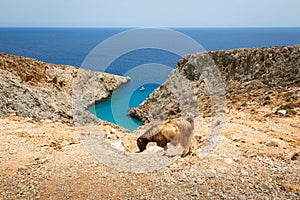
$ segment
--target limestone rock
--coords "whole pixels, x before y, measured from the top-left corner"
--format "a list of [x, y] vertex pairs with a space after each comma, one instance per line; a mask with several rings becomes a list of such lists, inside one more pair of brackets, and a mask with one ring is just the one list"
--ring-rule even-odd
[[284, 142], [282, 140], [276, 139], [271, 139], [270, 141], [266, 142], [266, 146], [273, 147], [283, 147], [284, 146]]
[[[299, 60], [300, 54], [300, 45], [294, 46], [245, 49], [216, 51], [206, 52], [188, 55], [178, 62], [176, 67], [163, 85], [158, 88], [141, 104], [136, 108], [131, 109], [128, 113], [132, 116], [141, 119], [143, 123], [155, 120], [159, 118], [173, 118], [184, 114], [187, 109], [182, 106], [185, 104], [184, 100], [190, 100], [192, 96], [185, 96], [186, 90], [193, 90], [194, 94], [197, 98], [199, 102], [204, 102], [203, 107], [199, 106], [199, 112], [204, 112], [202, 116], [209, 116], [214, 114], [215, 109], [210, 108], [212, 100], [216, 101], [216, 99], [209, 98], [213, 95], [209, 89], [209, 85], [224, 87], [227, 96], [237, 91], [243, 91], [243, 93], [251, 95], [251, 91], [260, 89], [273, 90], [285, 88], [291, 86], [300, 87], [300, 64]], [[173, 74], [178, 74], [182, 77], [176, 84], [182, 84], [177, 87], [179, 91], [179, 96], [172, 91], [172, 87], [174, 87], [174, 78]], [[219, 70], [220, 80], [224, 80], [224, 86], [214, 80], [211, 74], [218, 74]], [[199, 66], [196, 70], [195, 64], [191, 63], [191, 58], [197, 60]], [[187, 78], [187, 85], [180, 82]], [[259, 97], [252, 100], [259, 101]], [[270, 102], [263, 102], [266, 105]], [[187, 87], [188, 83], [192, 87]]]
[[109, 97], [114, 89], [123, 83], [127, 82], [130, 78], [126, 77], [121, 77], [104, 73], [86, 70], [71, 66], [50, 64], [42, 62], [33, 59], [1, 53], [0, 54], [0, 116], [14, 115], [31, 118], [37, 121], [45, 121], [60, 122], [70, 124], [101, 123], [98, 119], [87, 111], [88, 106], [105, 99]]
[[285, 110], [278, 110], [277, 113], [281, 115], [286, 115], [287, 111]]

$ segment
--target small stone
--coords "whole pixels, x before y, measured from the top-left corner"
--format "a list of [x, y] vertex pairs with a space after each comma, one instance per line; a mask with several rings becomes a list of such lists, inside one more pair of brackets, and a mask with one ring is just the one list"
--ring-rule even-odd
[[47, 158], [43, 158], [39, 160], [38, 159], [38, 164], [42, 164], [48, 161]]
[[249, 158], [253, 158], [257, 156], [257, 154], [256, 153], [252, 153], [247, 156]]
[[106, 174], [103, 174], [103, 178], [107, 178], [108, 177], [108, 173], [104, 173]]
[[201, 184], [198, 188], [199, 191], [203, 193], [207, 193], [208, 189], [204, 186], [202, 185]]
[[241, 140], [241, 138], [239, 137], [234, 137], [231, 139], [235, 142], [237, 142]]
[[18, 171], [23, 171], [27, 168], [24, 166], [19, 166], [18, 169]]
[[230, 158], [224, 158], [224, 162], [229, 165], [233, 164], [234, 162], [234, 160]]
[[247, 176], [250, 174], [245, 170], [242, 169], [241, 172], [242, 175]]
[[199, 136], [195, 136], [195, 140], [199, 143], [201, 143], [201, 138], [203, 137]]
[[152, 146], [148, 147], [145, 151], [146, 152], [159, 152], [164, 151], [164, 148], [157, 146]]
[[262, 190], [268, 191], [271, 191], [272, 193], [272, 189], [268, 186], [266, 184], [263, 183], [258, 185]]
[[266, 142], [266, 146], [271, 147], [279, 147], [283, 146], [283, 142], [281, 140], [277, 139], [271, 139], [270, 141]]
[[112, 134], [114, 134], [118, 131], [114, 128], [111, 128], [110, 133]]
[[240, 196], [239, 195], [238, 200], [245, 200], [247, 199], [243, 196]]
[[61, 144], [63, 147], [69, 145], [71, 143], [69, 141], [63, 140], [61, 143]]
[[278, 110], [277, 113], [281, 115], [286, 115], [287, 111], [285, 110]]
[[124, 145], [122, 141], [119, 141], [115, 142], [111, 142], [112, 147], [120, 151], [126, 151], [124, 147]]
[[296, 152], [294, 152], [293, 154], [292, 152], [291, 159], [292, 160], [296, 160], [300, 159], [300, 153]]

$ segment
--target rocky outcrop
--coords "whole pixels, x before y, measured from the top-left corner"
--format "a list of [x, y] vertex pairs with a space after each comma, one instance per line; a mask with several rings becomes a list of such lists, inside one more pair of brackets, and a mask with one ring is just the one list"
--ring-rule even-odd
[[[192, 88], [194, 94], [198, 99], [199, 106], [201, 110], [198, 112], [210, 112], [210, 106], [212, 91], [217, 87], [224, 90], [224, 94], [218, 93], [219, 96], [225, 95], [233, 101], [234, 95], [238, 93], [245, 95], [251, 95], [251, 91], [258, 90], [263, 88], [266, 93], [272, 93], [284, 90], [290, 87], [300, 87], [300, 45], [292, 46], [264, 48], [243, 49], [215, 51], [200, 53], [192, 55], [188, 55], [178, 62], [177, 66], [173, 71], [166, 82], [152, 93], [138, 108], [130, 109], [127, 113], [133, 117], [140, 118], [144, 124], [155, 119], [153, 116], [160, 119], [159, 113], [163, 113], [164, 117], [169, 118], [177, 117], [181, 115], [183, 110], [180, 106], [180, 101], [170, 89], [174, 82], [175, 75], [180, 76], [180, 80], [175, 83], [181, 85], [177, 87], [184, 93]], [[262, 95], [261, 99], [267, 102], [268, 96], [264, 98], [265, 93], [255, 94]], [[188, 99], [192, 96], [183, 96], [183, 99]], [[219, 76], [216, 80], [211, 76]], [[180, 83], [186, 80], [189, 83]]]
[[23, 117], [29, 117], [37, 121], [50, 120], [54, 122], [60, 122], [69, 124], [100, 123], [98, 119], [87, 111], [88, 106], [94, 103], [105, 99], [109, 97], [114, 89], [123, 83], [127, 82], [129, 78], [117, 76], [99, 72], [94, 72], [78, 68], [72, 66], [49, 64], [32, 59], [0, 53], [0, 116], [15, 115]]

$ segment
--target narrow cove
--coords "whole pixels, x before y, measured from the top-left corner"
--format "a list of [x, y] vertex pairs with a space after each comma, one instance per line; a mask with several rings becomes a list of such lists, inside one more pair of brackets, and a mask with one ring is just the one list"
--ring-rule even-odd
[[[135, 130], [142, 124], [140, 120], [131, 117], [127, 115], [128, 108], [136, 107], [144, 101], [147, 97], [150, 94], [160, 85], [156, 83], [150, 83], [142, 85], [133, 91], [133, 93], [128, 95], [128, 92], [133, 84], [132, 82], [128, 82], [128, 83], [121, 86], [113, 92], [112, 96], [105, 101], [97, 103], [89, 107], [88, 110], [99, 118], [106, 121], [116, 124], [125, 128], [131, 131]], [[146, 90], [141, 90], [142, 87]], [[129, 98], [129, 103], [128, 101]]]

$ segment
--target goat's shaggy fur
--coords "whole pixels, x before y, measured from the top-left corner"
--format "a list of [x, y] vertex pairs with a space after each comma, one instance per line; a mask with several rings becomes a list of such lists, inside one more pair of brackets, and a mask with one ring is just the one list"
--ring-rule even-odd
[[156, 123], [149, 128], [146, 132], [137, 139], [137, 145], [140, 151], [141, 152], [145, 150], [148, 143], [151, 142], [156, 142], [158, 146], [162, 147], [166, 147], [167, 143], [171, 143], [172, 145], [177, 146], [179, 143], [183, 149], [182, 157], [186, 155], [190, 152], [190, 148], [191, 142], [193, 136], [194, 124], [193, 118], [189, 117], [190, 118], [181, 118], [170, 120], [168, 120], [162, 123]]

